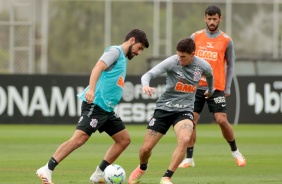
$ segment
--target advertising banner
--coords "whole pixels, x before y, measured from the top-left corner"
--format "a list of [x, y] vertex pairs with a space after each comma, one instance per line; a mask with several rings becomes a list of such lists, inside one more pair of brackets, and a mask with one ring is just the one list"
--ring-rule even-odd
[[[79, 93], [81, 93], [88, 84], [89, 76], [43, 75], [0, 75], [0, 124], [76, 124], [79, 118], [81, 101], [75, 96]], [[278, 124], [282, 123], [282, 76], [240, 76], [233, 79], [231, 96], [227, 98], [228, 119], [231, 124]], [[127, 76], [125, 81], [123, 97], [115, 110], [125, 123], [142, 124], [146, 124], [152, 116], [155, 106], [155, 102], [165, 89], [165, 77], [156, 78], [151, 80], [151, 86], [156, 88], [156, 92], [150, 97], [142, 93], [142, 89], [140, 76]], [[207, 104], [201, 114], [200, 123], [214, 123], [213, 114], [209, 114]]]

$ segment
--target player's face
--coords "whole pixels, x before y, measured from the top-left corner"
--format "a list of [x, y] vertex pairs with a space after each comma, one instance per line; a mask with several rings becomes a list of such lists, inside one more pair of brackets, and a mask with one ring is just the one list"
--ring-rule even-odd
[[140, 43], [134, 43], [133, 45], [132, 43], [129, 47], [127, 55], [127, 57], [130, 61], [134, 56], [140, 55], [141, 53], [144, 49], [144, 45]]
[[194, 58], [194, 51], [192, 54], [186, 53], [188, 52], [183, 52], [177, 51], [178, 58], [180, 63], [180, 65], [185, 66], [191, 64]]
[[213, 32], [218, 31], [218, 28], [221, 21], [221, 16], [220, 18], [218, 14], [216, 14], [211, 16], [209, 15], [205, 15], [205, 20], [207, 27], [210, 32]]

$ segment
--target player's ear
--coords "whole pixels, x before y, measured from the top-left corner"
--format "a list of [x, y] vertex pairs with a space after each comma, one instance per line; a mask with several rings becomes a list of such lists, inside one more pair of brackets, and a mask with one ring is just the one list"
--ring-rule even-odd
[[130, 45], [135, 43], [135, 37], [131, 37], [129, 40]]

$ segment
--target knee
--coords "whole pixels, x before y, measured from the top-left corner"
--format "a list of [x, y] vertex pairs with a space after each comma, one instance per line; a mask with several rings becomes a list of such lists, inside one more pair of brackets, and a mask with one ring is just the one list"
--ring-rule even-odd
[[182, 147], [186, 148], [190, 142], [191, 138], [187, 136], [183, 137], [178, 140], [178, 145]]
[[153, 149], [148, 147], [142, 146], [140, 150], [140, 153], [144, 155], [145, 154], [151, 153], [152, 150]]
[[229, 123], [226, 118], [221, 118], [217, 119], [218, 126], [219, 124], [221, 127], [224, 126], [228, 126]]
[[131, 143], [131, 139], [130, 138], [126, 138], [128, 139], [124, 140], [124, 143], [123, 143], [126, 147]]
[[72, 142], [72, 146], [73, 144], [75, 148], [77, 148], [83, 145], [88, 139], [89, 138], [82, 137], [78, 139], [69, 139], [71, 140], [68, 140]]
[[123, 148], [129, 147], [128, 146], [131, 142], [131, 141], [130, 137], [126, 137], [128, 138], [124, 138], [120, 143], [120, 146], [121, 144]]

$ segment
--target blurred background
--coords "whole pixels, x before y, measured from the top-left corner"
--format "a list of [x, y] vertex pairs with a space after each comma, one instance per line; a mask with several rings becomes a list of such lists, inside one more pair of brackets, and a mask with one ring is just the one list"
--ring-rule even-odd
[[215, 4], [221, 8], [223, 20], [219, 28], [233, 38], [236, 55], [236, 75], [281, 75], [282, 41], [282, 0], [193, 0], [0, 0], [0, 74], [89, 74], [104, 50], [108, 46], [122, 43], [127, 32], [134, 28], [140, 28], [146, 32], [150, 42], [150, 48], [128, 64], [128, 75], [140, 75], [147, 71], [150, 67], [165, 57], [175, 53], [175, 45], [181, 38], [190, 36], [194, 32], [206, 27], [204, 20], [204, 11], [208, 5]]

